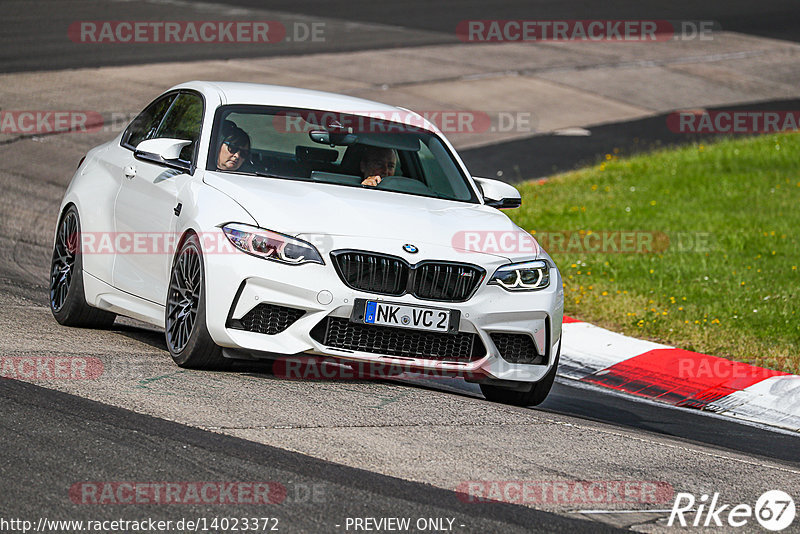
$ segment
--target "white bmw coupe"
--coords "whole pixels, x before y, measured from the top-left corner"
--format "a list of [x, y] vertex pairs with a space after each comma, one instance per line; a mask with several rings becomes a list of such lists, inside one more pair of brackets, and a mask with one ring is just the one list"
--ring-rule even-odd
[[238, 83], [190, 82], [171, 88], [146, 107], [118, 137], [89, 151], [80, 163], [60, 206], [50, 277], [50, 306], [59, 324], [97, 328], [110, 325], [120, 313], [164, 328], [168, 350], [179, 367], [224, 369], [233, 359], [278, 358], [306, 353], [331, 357], [344, 364], [398, 364], [418, 372], [452, 373], [478, 383], [488, 400], [532, 406], [543, 402], [553, 384], [560, 352], [563, 309], [562, 279], [556, 265], [534, 240], [498, 209], [520, 206], [519, 191], [504, 182], [471, 176], [449, 142], [433, 124], [409, 110], [351, 97], [295, 88]]

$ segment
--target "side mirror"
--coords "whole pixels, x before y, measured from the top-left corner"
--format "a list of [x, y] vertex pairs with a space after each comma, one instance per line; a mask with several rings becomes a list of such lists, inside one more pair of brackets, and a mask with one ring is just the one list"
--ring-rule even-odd
[[148, 161], [174, 168], [182, 170], [189, 170], [190, 166], [178, 159], [181, 151], [185, 146], [190, 145], [193, 141], [167, 138], [160, 138], [158, 139], [151, 139], [143, 141], [137, 145], [134, 155], [137, 159]]
[[516, 188], [511, 185], [501, 181], [487, 178], [473, 177], [483, 195], [484, 199], [486, 205], [500, 209], [508, 209], [520, 207], [522, 202], [520, 193]]

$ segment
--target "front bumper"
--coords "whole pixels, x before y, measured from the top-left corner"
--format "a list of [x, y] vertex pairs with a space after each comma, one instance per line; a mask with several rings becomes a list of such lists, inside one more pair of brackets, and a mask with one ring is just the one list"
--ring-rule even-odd
[[[489, 256], [462, 255], [460, 260], [483, 266], [488, 273], [473, 296], [465, 302], [439, 302], [417, 299], [411, 295], [395, 296], [377, 295], [349, 288], [338, 277], [328, 254], [322, 253], [327, 265], [311, 264], [288, 266], [240, 253], [204, 255], [206, 274], [206, 316], [209, 333], [218, 345], [245, 352], [254, 357], [268, 357], [305, 353], [328, 356], [343, 360], [366, 362], [390, 366], [404, 365], [417, 370], [512, 381], [536, 382], [542, 379], [553, 365], [560, 340], [563, 311], [563, 295], [561, 279], [557, 268], [551, 267], [551, 286], [541, 291], [511, 293], [485, 282], [497, 267], [507, 263], [506, 259]], [[420, 357], [412, 358], [337, 348], [325, 345], [319, 335], [312, 335], [312, 330], [330, 317], [350, 319], [356, 299], [382, 300], [412, 305], [460, 310], [459, 332], [475, 334], [482, 345], [479, 355], [471, 361], [453, 361]], [[234, 324], [261, 303], [303, 310], [304, 314], [279, 333], [267, 334], [232, 328]], [[498, 333], [523, 334], [531, 337], [538, 353], [543, 356], [544, 364], [526, 364], [510, 363], [503, 358], [491, 336]]]

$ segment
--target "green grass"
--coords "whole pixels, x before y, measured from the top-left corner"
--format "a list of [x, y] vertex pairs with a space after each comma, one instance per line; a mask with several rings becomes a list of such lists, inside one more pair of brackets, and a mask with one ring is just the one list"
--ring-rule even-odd
[[[638, 337], [649, 339], [687, 349], [800, 374], [800, 249], [800, 134], [782, 134], [758, 137], [730, 139], [707, 145], [695, 145], [623, 159], [610, 154], [597, 166], [520, 186], [524, 205], [510, 214], [519, 225], [550, 243], [551, 254], [562, 272], [565, 285], [565, 314]], [[560, 232], [576, 232], [574, 239], [609, 231], [635, 231], [654, 236], [654, 253], [591, 253], [553, 245]], [[697, 235], [709, 242], [695, 247]]]

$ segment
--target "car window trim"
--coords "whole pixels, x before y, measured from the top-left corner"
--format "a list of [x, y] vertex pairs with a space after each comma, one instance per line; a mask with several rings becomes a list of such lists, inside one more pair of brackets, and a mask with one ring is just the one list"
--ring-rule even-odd
[[155, 130], [156, 139], [159, 133], [163, 127], [166, 119], [174, 107], [176, 102], [180, 98], [183, 93], [180, 91], [178, 91], [175, 97], [170, 104], [169, 107], [164, 114], [161, 119], [158, 126]]
[[[159, 132], [164, 124], [164, 122], [175, 104], [182, 94], [186, 94], [198, 96], [201, 102], [200, 128], [192, 155], [192, 160], [188, 162], [191, 171], [190, 174], [194, 174], [196, 168], [196, 164], [199, 153], [199, 147], [202, 134], [203, 124], [205, 116], [206, 104], [204, 95], [198, 91], [187, 89], [179, 89], [178, 93], [171, 103], [169, 108], [160, 122], [156, 132]], [[180, 159], [177, 161], [186, 161]]]
[[[128, 143], [126, 137], [128, 130], [136, 119], [146, 110], [161, 100], [169, 97], [173, 98], [167, 111], [169, 111], [175, 99], [179, 93], [179, 91], [170, 91], [161, 95], [152, 101], [138, 114], [134, 118], [125, 130], [120, 141], [120, 146], [131, 151], [135, 151], [136, 147]], [[160, 127], [161, 122], [159, 122]]]
[[[181, 88], [164, 94], [155, 99], [145, 107], [143, 111], [147, 109], [162, 98], [173, 96], [168, 108], [162, 117], [155, 131], [157, 133], [161, 128], [167, 116], [170, 112], [181, 94], [187, 94], [199, 96], [202, 108], [200, 118], [200, 131], [193, 151], [192, 158], [185, 167], [179, 164], [168, 162], [166, 160], [158, 161], [151, 159], [144, 159], [144, 161], [155, 164], [188, 172], [188, 174], [193, 175], [197, 168], [197, 161], [199, 154], [200, 141], [203, 131], [203, 126], [206, 110], [206, 100], [203, 94], [199, 91], [186, 88]], [[136, 158], [136, 148], [129, 144], [125, 143], [121, 140], [120, 144], [122, 147], [132, 151]], [[178, 161], [183, 162], [186, 160], [179, 160]], [[151, 140], [151, 137], [146, 138]]]

